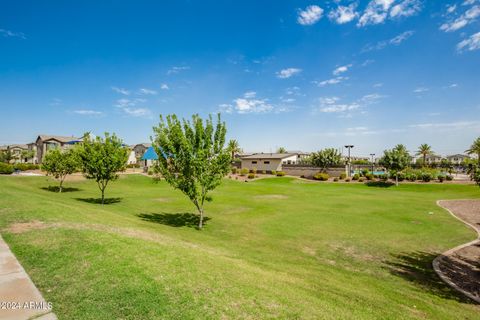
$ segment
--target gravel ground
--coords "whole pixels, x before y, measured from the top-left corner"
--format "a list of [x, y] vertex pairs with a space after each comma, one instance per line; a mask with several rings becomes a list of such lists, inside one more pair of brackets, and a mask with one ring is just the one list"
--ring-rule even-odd
[[[460, 288], [470, 293], [474, 296], [480, 298], [480, 242], [474, 244], [455, 251], [446, 256], [443, 256], [439, 265], [441, 271], [455, 284]], [[453, 214], [472, 225], [480, 232], [480, 200], [453, 200], [451, 201], [441, 201], [440, 205], [445, 208], [449, 209]]]

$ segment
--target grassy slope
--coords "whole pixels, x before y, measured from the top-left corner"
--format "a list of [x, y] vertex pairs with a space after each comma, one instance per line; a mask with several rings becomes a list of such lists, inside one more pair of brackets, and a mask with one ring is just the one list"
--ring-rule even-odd
[[182, 195], [162, 182], [157, 185], [144, 176], [127, 176], [108, 187], [107, 197], [122, 197], [120, 202], [103, 206], [79, 200], [98, 196], [98, 188], [90, 181], [71, 182], [67, 185], [81, 190], [59, 194], [40, 189], [49, 185], [47, 178], [29, 177], [0, 177], [0, 228], [4, 229], [14, 222], [37, 220], [60, 224], [55, 227], [14, 234], [5, 229], [2, 234], [46, 298], [54, 303], [54, 310], [61, 319], [244, 318], [286, 318], [339, 319], [403, 318], [470, 319], [478, 317], [479, 309], [465, 301], [438, 280], [431, 269], [430, 262], [437, 253], [474, 238], [474, 234], [434, 204], [437, 199], [478, 197], [478, 187], [458, 185], [403, 185], [397, 188], [377, 188], [356, 184], [309, 183], [287, 178], [275, 178], [246, 183], [227, 180], [213, 194], [214, 201], [206, 206], [210, 219], [202, 232], [182, 225], [182, 218], [172, 219], [171, 214], [193, 212], [193, 207]]

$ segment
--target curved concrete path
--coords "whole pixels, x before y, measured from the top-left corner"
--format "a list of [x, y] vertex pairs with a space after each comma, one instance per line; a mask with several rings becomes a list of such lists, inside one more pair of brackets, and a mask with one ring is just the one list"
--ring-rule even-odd
[[480, 290], [478, 286], [480, 283], [480, 274], [479, 265], [475, 266], [475, 262], [465, 255], [480, 257], [480, 200], [438, 200], [437, 205], [448, 211], [453, 217], [459, 220], [477, 232], [477, 239], [446, 251], [434, 259], [433, 264], [434, 271], [438, 274], [441, 279], [453, 288], [478, 303], [480, 303]]
[[51, 306], [47, 303], [33, 283], [30, 278], [11, 251], [0, 235], [0, 320], [9, 319], [21, 320], [23, 319], [54, 320], [58, 318], [51, 311]]

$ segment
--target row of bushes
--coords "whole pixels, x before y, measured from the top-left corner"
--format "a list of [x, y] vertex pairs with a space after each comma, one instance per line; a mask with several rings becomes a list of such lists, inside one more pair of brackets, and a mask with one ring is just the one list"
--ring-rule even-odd
[[0, 174], [11, 174], [15, 171], [20, 170], [18, 171], [34, 170], [39, 169], [39, 165], [31, 164], [27, 163], [9, 164], [1, 162], [0, 163]]
[[285, 172], [281, 171], [267, 171], [263, 170], [251, 169], [250, 170], [246, 168], [240, 169], [236, 167], [232, 167], [231, 169], [231, 173], [234, 174], [240, 174], [240, 176], [248, 176], [249, 179], [253, 179], [257, 174], [269, 174], [279, 176], [285, 176]]

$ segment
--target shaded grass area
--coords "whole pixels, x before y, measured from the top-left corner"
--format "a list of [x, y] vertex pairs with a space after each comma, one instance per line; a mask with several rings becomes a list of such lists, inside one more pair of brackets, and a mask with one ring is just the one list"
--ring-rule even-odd
[[[41, 190], [50, 183], [43, 177], [0, 177], [0, 228], [4, 229], [13, 223], [38, 220], [48, 223], [61, 222], [62, 227], [35, 229], [16, 234], [4, 230], [2, 234], [46, 298], [54, 303], [54, 310], [61, 319], [219, 319], [223, 318], [302, 319], [425, 319], [476, 319], [480, 310], [444, 285], [433, 272], [431, 262], [437, 253], [474, 238], [471, 231], [434, 204], [437, 199], [469, 198], [478, 197], [479, 191], [474, 186], [452, 185], [404, 185], [388, 188], [372, 188], [359, 183], [343, 184], [310, 183], [288, 178], [275, 178], [255, 181], [248, 184], [226, 180], [212, 195], [214, 200], [205, 207], [209, 220], [203, 231], [193, 228], [199, 223], [194, 208], [183, 195], [162, 182], [156, 184], [144, 176], [123, 176], [107, 189], [107, 198], [122, 200], [106, 206], [77, 199], [98, 199], [99, 193], [95, 184], [89, 181], [68, 182], [68, 187], [77, 188], [76, 192], [56, 194]], [[85, 228], [68, 229], [69, 224]], [[105, 226], [104, 230], [88, 226]]]

